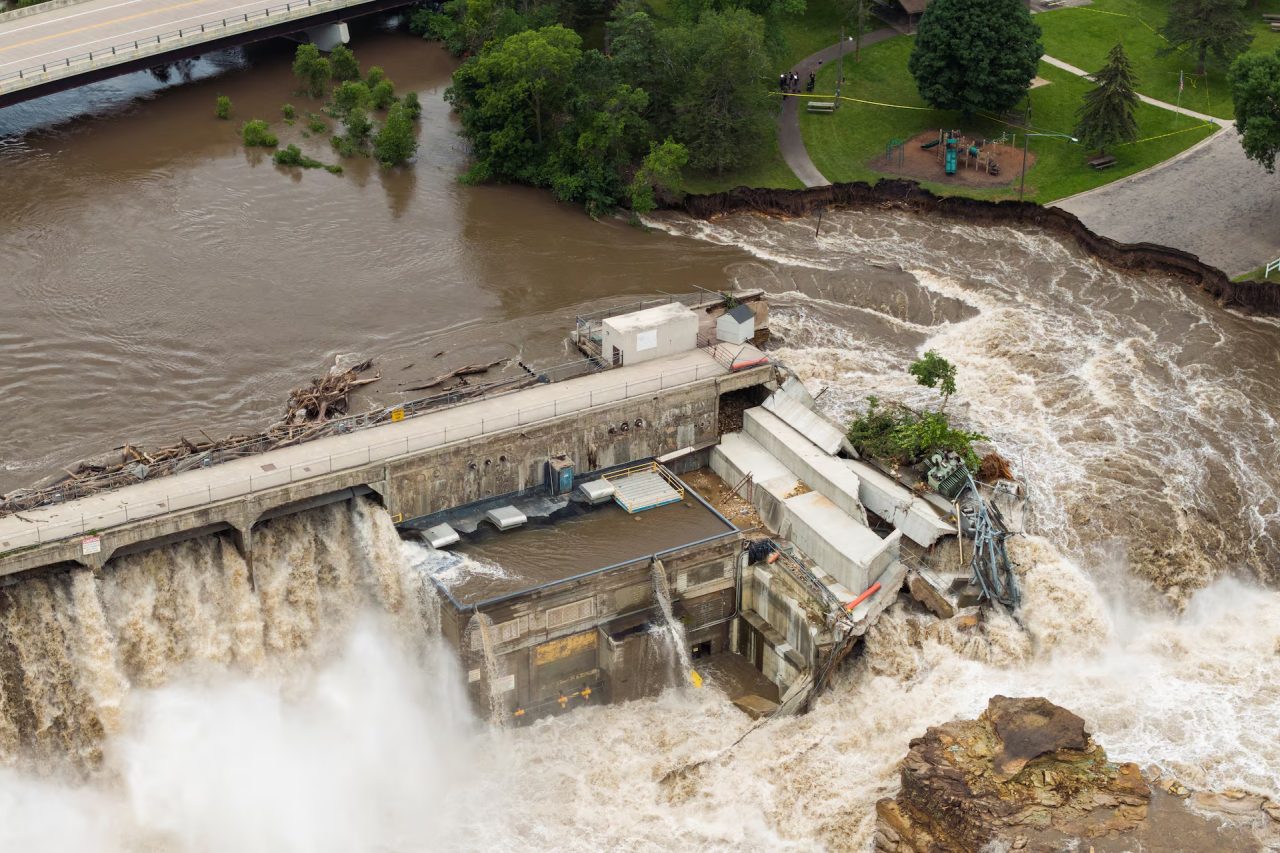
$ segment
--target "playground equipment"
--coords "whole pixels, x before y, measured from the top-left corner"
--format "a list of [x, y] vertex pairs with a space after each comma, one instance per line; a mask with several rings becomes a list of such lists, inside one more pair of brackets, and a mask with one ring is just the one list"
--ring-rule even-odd
[[938, 139], [921, 143], [921, 149], [936, 149], [938, 158], [943, 165], [945, 174], [952, 177], [963, 166], [976, 170], [981, 169], [992, 175], [1000, 175], [1000, 169], [994, 153], [988, 149], [993, 142], [985, 139], [969, 139], [963, 136], [959, 130], [939, 130]]
[[896, 165], [901, 168], [905, 161], [905, 140], [894, 137], [886, 145], [885, 155], [887, 163], [893, 164], [895, 152], [896, 152]]
[[946, 175], [950, 176], [955, 174], [957, 169], [957, 140], [953, 137], [949, 136], [946, 140], [945, 161], [944, 170]]

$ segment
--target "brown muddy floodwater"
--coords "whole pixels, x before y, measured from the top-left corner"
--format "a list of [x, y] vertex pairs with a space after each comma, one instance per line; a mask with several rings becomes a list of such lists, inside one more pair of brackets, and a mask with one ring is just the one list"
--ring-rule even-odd
[[[0, 442], [0, 493], [32, 482], [64, 465], [123, 443], [167, 442], [202, 429], [212, 436], [263, 427], [281, 414], [287, 391], [322, 371], [338, 352], [357, 352], [382, 358], [386, 391], [463, 363], [520, 353], [539, 366], [567, 359], [562, 341], [576, 311], [602, 300], [726, 285], [726, 265], [745, 253], [636, 229], [619, 220], [597, 222], [541, 192], [512, 187], [466, 187], [457, 182], [466, 154], [443, 95], [455, 63], [439, 46], [370, 25], [353, 29], [352, 46], [363, 66], [382, 65], [400, 92], [417, 91], [423, 102], [418, 163], [411, 169], [382, 171], [367, 160], [346, 161], [344, 175], [277, 169], [266, 155], [242, 147], [236, 129], [252, 116], [271, 120], [283, 143], [296, 142], [325, 163], [338, 159], [325, 140], [308, 140], [279, 120], [282, 103], [317, 111], [320, 104], [295, 95], [289, 66], [292, 44], [279, 41], [198, 61], [180, 69], [196, 80], [164, 89], [148, 74], [137, 74], [0, 111]], [[233, 99], [233, 121], [215, 120], [212, 105], [220, 93]]]

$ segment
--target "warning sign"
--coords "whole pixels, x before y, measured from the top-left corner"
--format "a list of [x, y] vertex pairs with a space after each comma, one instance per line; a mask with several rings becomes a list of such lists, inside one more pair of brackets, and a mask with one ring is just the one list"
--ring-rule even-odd
[[100, 536], [90, 536], [82, 539], [82, 555], [88, 555], [100, 553], [102, 548]]
[[398, 422], [404, 420], [405, 416], [405, 411], [401, 408], [391, 410], [391, 420], [394, 422]]

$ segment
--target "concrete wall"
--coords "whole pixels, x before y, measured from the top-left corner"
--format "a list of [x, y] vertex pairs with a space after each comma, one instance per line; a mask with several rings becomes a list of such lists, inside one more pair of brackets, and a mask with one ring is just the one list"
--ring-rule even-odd
[[697, 346], [698, 315], [681, 305], [672, 304], [606, 319], [602, 323], [602, 357], [607, 362], [612, 361], [615, 348], [621, 352], [623, 364], [635, 364], [693, 349]]

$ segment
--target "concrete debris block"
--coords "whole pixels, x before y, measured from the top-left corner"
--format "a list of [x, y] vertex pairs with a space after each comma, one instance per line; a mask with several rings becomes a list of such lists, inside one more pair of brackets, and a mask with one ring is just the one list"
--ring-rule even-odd
[[842, 431], [819, 414], [807, 408], [792, 395], [776, 392], [763, 402], [763, 407], [775, 415], [827, 454], [833, 456], [840, 451], [844, 435]]
[[913, 598], [940, 619], [951, 619], [955, 614], [955, 607], [941, 589], [937, 588], [932, 582], [917, 572], [909, 572], [907, 579], [907, 588]]
[[756, 694], [746, 694], [733, 700], [733, 704], [754, 720], [770, 716], [779, 708], [777, 703]]
[[499, 530], [504, 531], [523, 525], [528, 521], [526, 515], [514, 506], [508, 505], [490, 510], [485, 513], [485, 518]]
[[864, 506], [902, 531], [905, 536], [922, 547], [931, 547], [940, 537], [957, 532], [955, 526], [944, 519], [940, 510], [924, 499], [916, 495], [891, 477], [868, 463], [850, 459], [841, 459], [841, 463], [850, 469], [859, 479], [859, 499]]
[[460, 536], [448, 523], [442, 523], [426, 529], [421, 534], [421, 539], [432, 548], [441, 549], [460, 542]]

